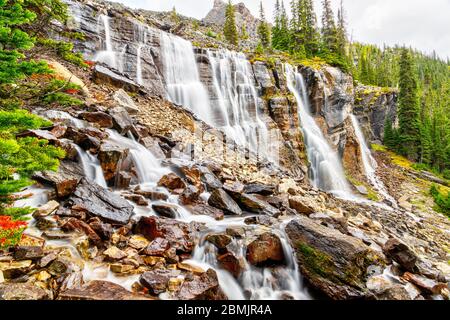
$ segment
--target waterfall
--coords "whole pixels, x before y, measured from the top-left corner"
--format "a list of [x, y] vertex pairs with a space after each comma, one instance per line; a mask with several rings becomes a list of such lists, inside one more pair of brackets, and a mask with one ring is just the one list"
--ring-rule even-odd
[[269, 132], [258, 109], [258, 93], [255, 87], [255, 82], [251, 65], [244, 54], [225, 50], [207, 52], [211, 65], [213, 77], [213, 89], [216, 99], [212, 99], [200, 79], [197, 63], [191, 42], [161, 31], [161, 47], [163, 59], [166, 87], [169, 100], [190, 110], [202, 120], [214, 127], [222, 130], [234, 141], [239, 145], [246, 147], [262, 157], [269, 158]]
[[208, 55], [212, 69], [214, 89], [217, 97], [217, 105], [214, 106], [216, 113], [214, 125], [223, 129], [227, 135], [239, 144], [247, 147], [252, 151], [263, 157], [269, 158], [269, 133], [265, 124], [262, 120], [258, 106], [258, 94], [255, 86], [255, 82], [251, 65], [244, 54], [226, 50], [214, 51], [208, 50]]
[[141, 53], [143, 45], [144, 44], [139, 43], [137, 50], [137, 55], [136, 74], [136, 80], [139, 85], [142, 85], [143, 83], [142, 70]]
[[75, 144], [73, 144], [78, 153], [83, 169], [85, 177], [95, 182], [102, 187], [107, 188], [107, 184], [100, 164], [97, 158], [89, 153], [85, 151]]
[[193, 48], [191, 43], [179, 37], [163, 32], [161, 32], [161, 47], [164, 69], [166, 87], [169, 100], [174, 103], [185, 107], [191, 111], [208, 124], [213, 125], [211, 114], [211, 110], [207, 91], [203, 84], [201, 83]]
[[[221, 288], [230, 300], [281, 300], [289, 297], [298, 300], [308, 300], [312, 298], [305, 288], [303, 287], [298, 268], [293, 251], [288, 242], [284, 229], [288, 222], [286, 221], [276, 229], [271, 230], [280, 238], [285, 258], [285, 265], [277, 268], [263, 267], [256, 267], [249, 264], [246, 259], [246, 243], [245, 239], [233, 239], [231, 244], [228, 247], [228, 251], [234, 254], [242, 263], [242, 271], [239, 277], [235, 278], [231, 273], [222, 269], [217, 261], [218, 251], [214, 245], [203, 239], [195, 250], [192, 259], [184, 261], [187, 263], [198, 266], [204, 269], [212, 268], [216, 270]], [[208, 234], [212, 232], [223, 232], [225, 227], [234, 226], [245, 225], [243, 218], [238, 219], [228, 219], [228, 221], [212, 223], [207, 224], [209, 229]]]
[[323, 190], [337, 194], [344, 197], [350, 197], [351, 193], [349, 185], [345, 177], [344, 171], [338, 155], [330, 146], [326, 140], [321, 130], [310, 113], [306, 88], [303, 77], [300, 73], [294, 71], [292, 66], [286, 64], [285, 68], [287, 83], [289, 89], [295, 97], [298, 105], [298, 115], [305, 141], [308, 157], [310, 164], [310, 179], [313, 185]]
[[160, 162], [156, 158], [150, 151], [138, 142], [120, 135], [117, 131], [111, 130], [107, 130], [109, 136], [109, 140], [114, 143], [120, 146], [128, 148], [132, 157], [134, 163], [136, 167], [138, 177], [140, 183], [145, 184], [155, 184], [163, 175], [167, 174], [171, 171], [161, 166]]
[[102, 23], [105, 36], [104, 42], [105, 46], [104, 50], [98, 52], [94, 58], [94, 61], [102, 62], [105, 63], [111, 67], [117, 69], [117, 62], [116, 53], [113, 47], [111, 34], [110, 23], [110, 18], [102, 13], [99, 17], [99, 28]]
[[350, 116], [355, 132], [358, 141], [360, 146], [361, 153], [365, 174], [367, 178], [370, 183], [379, 193], [382, 197], [391, 203], [391, 205], [395, 206], [396, 202], [394, 198], [389, 194], [384, 184], [378, 177], [376, 173], [377, 163], [373, 157], [369, 148], [368, 147], [366, 142], [358, 120], [355, 115], [351, 114]]

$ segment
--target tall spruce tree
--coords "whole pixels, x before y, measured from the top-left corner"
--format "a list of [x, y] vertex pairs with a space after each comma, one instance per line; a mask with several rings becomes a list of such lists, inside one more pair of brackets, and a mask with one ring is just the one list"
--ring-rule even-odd
[[346, 25], [344, 8], [343, 4], [343, 0], [341, 0], [340, 3], [340, 7], [338, 10], [338, 19], [336, 35], [337, 37], [337, 52], [343, 57], [345, 57], [346, 53], [347, 41], [348, 43]]
[[304, 44], [304, 35], [302, 31], [302, 26], [301, 13], [303, 9], [303, 0], [291, 0], [291, 15], [292, 15], [290, 23], [290, 49], [293, 54], [298, 57], [306, 57], [306, 52]]
[[324, 50], [331, 52], [337, 52], [337, 30], [333, 12], [331, 6], [330, 0], [323, 0], [322, 3], [323, 8], [322, 17], [322, 46]]
[[317, 23], [317, 19], [314, 8], [313, 0], [303, 0], [303, 10], [301, 11], [302, 15], [301, 19], [302, 23], [302, 29], [305, 49], [308, 55], [312, 56], [318, 52], [319, 48], [320, 35], [318, 30]]
[[237, 29], [235, 15], [235, 9], [231, 1], [232, 0], [229, 0], [229, 1], [226, 8], [225, 19], [224, 29], [223, 32], [226, 39], [229, 43], [235, 46], [238, 46], [239, 42], [238, 30]]
[[385, 121], [384, 128], [384, 135], [383, 144], [389, 149], [394, 151], [397, 149], [397, 145], [398, 143], [396, 135], [396, 131], [393, 127], [392, 120], [388, 117], [387, 116]]
[[274, 25], [272, 29], [272, 45], [275, 49], [279, 49], [279, 45], [281, 37], [281, 8], [280, 1], [276, 0], [273, 17], [274, 15]]
[[270, 27], [266, 20], [265, 13], [262, 2], [261, 0], [260, 5], [260, 21], [257, 30], [261, 45], [264, 47], [262, 48], [267, 48], [271, 47], [271, 32]]
[[419, 156], [420, 136], [420, 113], [417, 78], [414, 62], [409, 49], [403, 48], [400, 59], [399, 90], [399, 109], [398, 113], [399, 117], [399, 131], [401, 142], [400, 153], [412, 160], [418, 160]]

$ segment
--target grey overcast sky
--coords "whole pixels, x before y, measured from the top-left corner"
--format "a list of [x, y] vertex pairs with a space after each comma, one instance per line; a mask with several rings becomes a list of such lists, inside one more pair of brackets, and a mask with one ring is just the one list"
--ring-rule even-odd
[[[443, 58], [450, 57], [450, 0], [344, 0], [344, 4], [348, 23], [348, 30], [352, 37], [356, 41], [381, 45], [385, 44], [392, 45], [397, 44], [411, 46], [430, 54], [434, 50]], [[175, 6], [178, 12], [184, 15], [202, 19], [213, 6], [214, 0], [113, 0], [135, 8], [141, 8], [159, 11], [165, 11], [170, 10]], [[259, 0], [233, 0], [233, 3], [244, 2], [256, 17], [259, 12]], [[275, 0], [262, 0], [267, 16], [272, 17]], [[316, 10], [320, 21], [321, 7], [321, 0], [314, 0], [316, 5]], [[340, 0], [331, 0], [336, 11]], [[285, 6], [289, 7], [290, 0], [284, 0]]]

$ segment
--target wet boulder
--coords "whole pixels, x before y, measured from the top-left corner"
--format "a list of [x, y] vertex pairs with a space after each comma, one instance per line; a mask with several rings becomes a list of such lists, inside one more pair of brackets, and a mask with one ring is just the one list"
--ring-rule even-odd
[[162, 177], [158, 183], [158, 186], [164, 187], [171, 191], [182, 189], [184, 189], [186, 186], [185, 182], [178, 176], [174, 173], [170, 173]]
[[141, 252], [145, 255], [152, 256], [163, 256], [168, 249], [170, 248], [170, 244], [169, 241], [163, 238], [156, 238]]
[[96, 217], [89, 220], [89, 225], [103, 240], [107, 240], [111, 238], [114, 231], [112, 226], [111, 224], [102, 222], [100, 218]]
[[265, 201], [261, 199], [256, 195], [246, 194], [240, 194], [237, 196], [232, 197], [239, 205], [242, 209], [248, 212], [259, 214], [264, 214], [272, 216], [279, 214], [279, 210], [275, 208]]
[[93, 182], [83, 178], [73, 195], [69, 200], [72, 204], [86, 211], [90, 215], [94, 217], [98, 217], [112, 223], [121, 224], [127, 224], [133, 214], [134, 207], [124, 199], [116, 194], [109, 191]]
[[193, 275], [190, 279], [186, 279], [183, 283], [177, 295], [177, 299], [182, 300], [223, 300], [227, 299], [227, 298], [220, 288], [216, 272], [212, 269], [208, 269], [206, 272], [200, 275]]
[[32, 215], [35, 218], [45, 217], [50, 215], [56, 211], [59, 207], [60, 205], [57, 201], [51, 200], [34, 211]]
[[201, 190], [203, 189], [202, 184], [201, 178], [202, 172], [198, 166], [184, 166], [180, 168], [182, 173], [183, 173], [184, 177], [188, 183], [194, 186], [198, 189]]
[[219, 249], [224, 249], [230, 244], [232, 240], [231, 236], [224, 234], [211, 234], [206, 237], [206, 240], [214, 245]]
[[309, 215], [317, 211], [316, 210], [315, 206], [316, 207], [312, 200], [308, 198], [301, 196], [293, 196], [289, 198], [289, 207], [295, 210], [300, 214]]
[[171, 247], [175, 248], [176, 250], [188, 253], [192, 252], [195, 242], [193, 225], [182, 222], [172, 219], [150, 216], [152, 217], [141, 217], [136, 226], [136, 232], [142, 235], [149, 240], [153, 240], [157, 238], [163, 238], [169, 241]]
[[188, 185], [184, 191], [182, 193], [179, 198], [182, 204], [185, 205], [193, 204], [194, 202], [198, 201], [200, 194], [200, 189], [195, 186], [191, 185]]
[[166, 157], [165, 153], [164, 152], [160, 146], [157, 140], [157, 139], [150, 137], [145, 137], [141, 139], [140, 138], [140, 143], [144, 145], [157, 159], [165, 159]]
[[180, 272], [176, 270], [155, 269], [147, 272], [143, 273], [139, 279], [139, 281], [145, 288], [149, 289], [150, 293], [154, 295], [158, 295], [164, 292], [168, 289], [169, 280], [178, 276]]
[[418, 262], [418, 258], [416, 254], [406, 245], [397, 239], [393, 238], [386, 242], [383, 248], [383, 251], [387, 257], [393, 260], [399, 264], [403, 268], [407, 271], [411, 272], [415, 272], [417, 268], [416, 263]]
[[143, 196], [138, 194], [123, 194], [124, 198], [128, 200], [133, 202], [139, 206], [147, 206], [149, 205], [149, 201]]
[[117, 107], [113, 108], [108, 110], [108, 111], [113, 120], [114, 127], [119, 133], [123, 135], [125, 134], [132, 129], [133, 125], [133, 121], [132, 119], [125, 108], [121, 107]]
[[366, 285], [368, 273], [368, 268], [372, 266], [381, 266], [385, 265], [379, 256], [360, 240], [343, 234], [336, 230], [325, 227], [304, 216], [300, 216], [291, 222], [286, 226], [286, 231], [292, 246], [296, 253], [296, 257], [299, 265], [300, 271], [312, 286], [332, 299], [340, 300], [347, 299], [365, 298], [368, 291]]
[[283, 262], [285, 258], [283, 248], [281, 241], [278, 236], [271, 233], [264, 233], [258, 237], [247, 246], [246, 256], [249, 263], [253, 265], [257, 265], [278, 264]]
[[127, 253], [126, 253], [115, 246], [111, 246], [106, 250], [103, 253], [107, 258], [108, 261], [116, 261], [121, 260], [127, 257]]
[[17, 137], [23, 138], [26, 137], [31, 137], [39, 139], [47, 140], [52, 143], [54, 143], [58, 140], [50, 131], [44, 130], [25, 130], [25, 131], [18, 134]]
[[82, 119], [95, 124], [102, 128], [112, 128], [113, 126], [113, 120], [111, 116], [106, 113], [99, 111], [95, 111], [97, 112], [84, 112], [79, 115]]
[[16, 261], [29, 260], [36, 260], [41, 258], [44, 256], [44, 252], [42, 247], [40, 246], [18, 246], [13, 249], [14, 251], [14, 258]]
[[101, 243], [101, 239], [99, 235], [92, 229], [92, 227], [85, 222], [77, 219], [75, 218], [69, 218], [65, 220], [64, 220], [61, 226], [61, 229], [65, 231], [70, 231], [68, 232], [75, 231], [80, 232], [86, 234], [90, 240], [94, 243], [98, 244]]
[[72, 127], [68, 127], [65, 133], [64, 138], [71, 140], [85, 150], [98, 150], [101, 144], [101, 140], [100, 136], [96, 130], [94, 133], [93, 128], [91, 130], [81, 129], [77, 129]]
[[117, 174], [123, 161], [127, 158], [129, 153], [129, 149], [114, 144], [108, 143], [103, 143], [100, 147], [98, 154], [98, 159], [102, 168], [105, 178], [105, 180], [111, 183], [114, 183]]
[[152, 208], [155, 212], [161, 216], [174, 219], [175, 218], [178, 216], [178, 209], [176, 205], [165, 203], [157, 203], [152, 205]]
[[208, 200], [208, 204], [218, 209], [223, 210], [225, 214], [230, 215], [242, 215], [242, 211], [236, 202], [222, 189], [214, 189], [216, 190], [212, 191], [211, 195]]
[[197, 204], [195, 205], [190, 205], [186, 206], [186, 209], [195, 215], [205, 215], [214, 218], [215, 220], [219, 220], [219, 221], [224, 219], [224, 213], [222, 210], [218, 209], [206, 204]]
[[121, 286], [111, 282], [95, 280], [88, 283], [79, 288], [73, 288], [65, 290], [59, 293], [58, 300], [150, 300], [150, 298], [130, 292]]
[[131, 174], [125, 171], [120, 171], [117, 175], [116, 183], [115, 187], [121, 189], [126, 189], [130, 187], [131, 182], [132, 178]]
[[449, 290], [446, 283], [440, 283], [431, 279], [418, 275], [410, 273], [411, 272], [406, 272], [402, 277], [402, 279], [407, 281], [411, 283], [421, 290], [425, 295], [429, 295], [440, 294], [445, 290]]
[[269, 196], [274, 194], [276, 187], [272, 185], [268, 185], [257, 183], [252, 183], [245, 185], [243, 192], [249, 194], [257, 194], [265, 196]]
[[46, 185], [48, 185], [54, 188], [56, 192], [57, 198], [64, 198], [72, 194], [76, 188], [78, 183], [78, 178], [72, 175], [66, 174], [61, 172], [45, 171], [40, 171], [42, 172], [37, 172], [32, 176], [33, 180], [37, 181]]
[[201, 180], [206, 186], [206, 190], [211, 191], [217, 189], [222, 188], [222, 183], [212, 171], [207, 167], [200, 166], [198, 167], [201, 173]]
[[242, 272], [243, 268], [241, 263], [237, 257], [232, 253], [228, 252], [224, 254], [217, 257], [220, 266], [224, 269], [231, 273], [234, 277], [238, 278]]

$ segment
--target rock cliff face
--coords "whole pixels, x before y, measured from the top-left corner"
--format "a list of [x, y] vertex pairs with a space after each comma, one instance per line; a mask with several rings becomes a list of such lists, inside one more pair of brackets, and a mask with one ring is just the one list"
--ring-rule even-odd
[[[163, 56], [168, 53], [163, 50], [177, 50], [173, 47], [164, 47], [162, 43], [165, 31], [150, 27], [144, 24], [131, 14], [124, 16], [123, 11], [113, 10], [106, 2], [103, 6], [97, 6], [69, 1], [70, 6], [75, 22], [72, 26], [73, 30], [85, 33], [87, 39], [78, 42], [76, 47], [84, 53], [88, 58], [102, 62], [108, 66], [107, 70], [97, 65], [97, 77], [102, 78], [103, 73], [108, 78], [116, 78], [119, 82], [128, 81], [127, 87], [136, 90], [141, 87], [152, 95], [162, 97], [167, 97], [165, 86], [167, 81]], [[303, 178], [306, 172], [305, 161], [299, 157], [299, 151], [302, 151], [302, 142], [296, 118], [290, 116], [296, 114], [296, 108], [292, 100], [288, 105], [286, 101], [282, 102], [287, 108], [277, 108], [277, 100], [263, 99], [274, 95], [282, 89], [277, 85], [274, 75], [274, 70], [269, 69], [264, 62], [255, 62], [252, 67], [252, 76], [251, 80], [257, 91], [257, 107], [268, 130], [272, 149], [279, 150], [281, 166], [287, 169], [290, 173], [299, 178]], [[221, 113], [214, 81], [213, 67], [209, 58], [216, 49], [198, 49], [194, 50], [201, 81], [207, 90], [211, 104], [213, 114]], [[287, 126], [286, 121], [292, 117], [294, 122]], [[276, 73], [282, 75], [280, 64]], [[277, 109], [275, 113], [270, 110], [269, 106]]]
[[336, 150], [342, 159], [344, 167], [347, 173], [361, 181], [364, 181], [364, 170], [359, 143], [348, 114], [352, 113], [354, 105], [354, 89], [352, 77], [333, 67], [324, 67], [319, 70], [315, 70], [311, 68], [302, 68], [301, 71], [305, 78], [310, 104], [310, 110], [323, 132], [325, 136]]
[[383, 142], [385, 122], [387, 118], [395, 126], [398, 120], [396, 116], [397, 108], [398, 93], [397, 90], [358, 85], [355, 89], [355, 97], [354, 112], [357, 116], [366, 136], [370, 141], [381, 144]]

